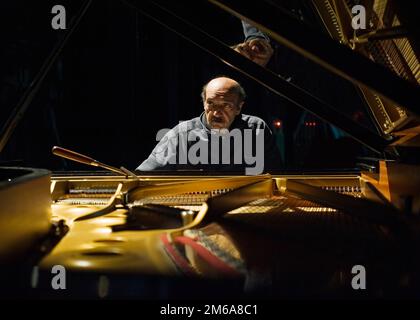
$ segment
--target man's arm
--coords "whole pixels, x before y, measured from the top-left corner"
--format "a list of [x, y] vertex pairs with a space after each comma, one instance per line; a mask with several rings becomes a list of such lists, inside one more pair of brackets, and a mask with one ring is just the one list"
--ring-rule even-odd
[[242, 20], [242, 25], [243, 31], [245, 38], [245, 42], [254, 39], [264, 39], [268, 42], [270, 41], [269, 37], [262, 32], [254, 26]]
[[156, 158], [153, 154], [150, 154], [148, 158], [141, 163], [136, 169], [136, 171], [153, 171], [163, 166], [156, 160]]
[[270, 43], [268, 36], [263, 33], [254, 26], [242, 20], [242, 25], [245, 38], [245, 41], [234, 46], [233, 49], [249, 59], [262, 66], [264, 66], [268, 63], [270, 59], [273, 54], [273, 50]]
[[142, 171], [165, 170], [171, 170], [175, 164], [174, 159], [176, 159], [176, 155], [177, 141], [176, 136], [174, 139], [174, 131], [173, 129], [168, 132], [164, 136], [155, 147], [147, 159], [142, 162], [139, 167], [136, 168], [136, 171]]

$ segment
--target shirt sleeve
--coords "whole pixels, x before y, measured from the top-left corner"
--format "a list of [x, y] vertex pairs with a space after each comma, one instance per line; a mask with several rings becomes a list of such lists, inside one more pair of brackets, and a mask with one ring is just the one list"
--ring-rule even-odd
[[174, 132], [174, 130], [171, 130], [165, 134], [165, 135], [155, 147], [147, 159], [142, 162], [139, 167], [136, 168], [136, 171], [150, 171], [160, 169], [170, 169], [171, 165], [176, 164], [177, 144], [177, 137]]
[[268, 41], [269, 41], [269, 37], [254, 26], [242, 20], [242, 25], [245, 38], [245, 42], [246, 41], [258, 38], [267, 40]]

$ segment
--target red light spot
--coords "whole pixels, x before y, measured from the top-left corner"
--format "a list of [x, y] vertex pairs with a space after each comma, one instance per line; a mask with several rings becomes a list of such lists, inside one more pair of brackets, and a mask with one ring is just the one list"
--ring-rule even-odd
[[273, 121], [273, 124], [275, 128], [280, 128], [282, 124], [280, 120], [277, 119]]

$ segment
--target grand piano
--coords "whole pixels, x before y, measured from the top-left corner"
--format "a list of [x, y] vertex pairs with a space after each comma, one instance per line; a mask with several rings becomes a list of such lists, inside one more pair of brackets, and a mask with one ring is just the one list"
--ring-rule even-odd
[[[134, 174], [127, 169], [108, 166], [86, 156], [59, 147], [52, 150], [57, 154], [86, 164], [104, 168], [109, 171], [53, 173], [45, 169], [14, 167], [0, 167], [0, 242], [2, 297], [81, 298], [271, 298], [367, 298], [420, 297], [420, 193], [420, 167], [418, 163], [420, 81], [418, 39], [408, 4], [382, 0], [363, 1], [370, 28], [358, 30], [351, 28], [353, 1], [313, 0], [310, 5], [325, 32], [320, 35], [272, 2], [247, 3], [233, 0], [208, 0], [210, 4], [256, 26], [278, 43], [294, 51], [354, 85], [365, 103], [375, 124], [374, 130], [368, 130], [311, 94], [274, 73], [246, 59], [201, 29], [183, 9], [184, 1], [126, 0], [126, 5], [161, 24], [227, 63], [269, 90], [342, 130], [378, 156], [360, 159], [359, 170], [325, 173], [295, 172], [278, 174], [274, 172], [256, 176], [172, 172]], [[3, 131], [1, 143], [2, 148], [45, 75], [40, 75]], [[80, 13], [80, 19], [89, 7], [88, 0]], [[52, 53], [49, 66], [55, 62]], [[57, 55], [63, 47], [57, 46]]]

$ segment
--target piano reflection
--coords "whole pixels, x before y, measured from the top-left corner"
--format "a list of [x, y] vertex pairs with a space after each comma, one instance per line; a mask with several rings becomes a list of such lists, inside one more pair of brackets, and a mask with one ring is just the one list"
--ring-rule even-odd
[[[280, 298], [365, 298], [420, 297], [420, 223], [419, 109], [420, 93], [419, 40], [411, 4], [385, 0], [355, 1], [312, 0], [303, 6], [317, 24], [317, 29], [298, 19], [287, 1], [248, 3], [235, 0], [197, 1], [193, 4], [182, 1], [144, 0], [124, 0], [125, 9], [136, 14], [136, 19], [150, 19], [216, 57], [271, 93], [279, 96], [308, 117], [301, 122], [306, 129], [321, 120], [361, 146], [368, 156], [358, 157], [356, 167], [332, 171], [272, 171], [259, 175], [244, 175], [187, 171], [135, 172], [103, 163], [90, 157], [95, 155], [94, 148], [86, 155], [59, 147], [53, 149], [54, 154], [104, 171], [60, 171], [11, 166], [0, 168], [0, 218], [1, 296], [60, 298], [231, 298], [235, 297]], [[269, 36], [274, 46], [301, 58], [339, 80], [326, 83], [333, 91], [337, 83], [351, 87], [352, 96], [366, 111], [369, 125], [364, 124], [314, 94], [311, 90], [270, 70], [270, 63], [264, 68], [242, 56], [203, 29], [191, 12], [205, 12], [207, 8], [216, 9], [252, 24]], [[86, 1], [26, 92], [3, 126], [0, 149], [4, 148], [11, 136], [73, 32], [90, 8], [90, 1]], [[367, 29], [352, 28], [353, 8], [356, 4], [364, 6], [367, 22]], [[58, 265], [64, 267], [66, 290], [55, 290], [51, 286]], [[55, 287], [65, 285], [55, 280]]]

